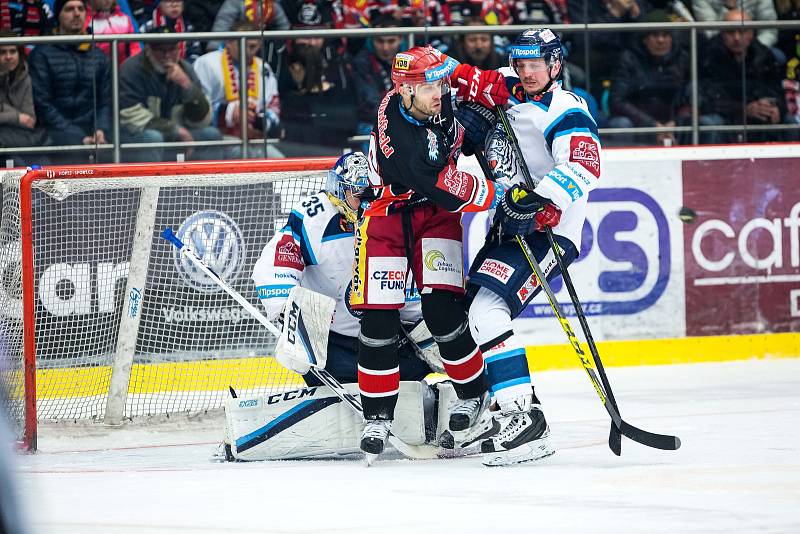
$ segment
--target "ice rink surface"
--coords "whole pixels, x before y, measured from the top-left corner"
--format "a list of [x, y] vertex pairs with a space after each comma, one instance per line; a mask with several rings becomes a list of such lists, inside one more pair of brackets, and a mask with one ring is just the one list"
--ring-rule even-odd
[[17, 458], [18, 484], [33, 533], [296, 533], [492, 533], [563, 532], [800, 533], [800, 359], [608, 369], [608, 373], [624, 419], [647, 430], [678, 435], [684, 444], [678, 452], [658, 451], [624, 439], [622, 457], [615, 457], [606, 446], [610, 421], [583, 371], [540, 372], [533, 378], [551, 428], [557, 454], [539, 463], [509, 468], [485, 468], [477, 458], [412, 461], [391, 456], [366, 469], [361, 459], [220, 464], [209, 460], [222, 434], [221, 422], [209, 420], [158, 425], [135, 425], [110, 432], [102, 427], [45, 427], [40, 431], [38, 453]]

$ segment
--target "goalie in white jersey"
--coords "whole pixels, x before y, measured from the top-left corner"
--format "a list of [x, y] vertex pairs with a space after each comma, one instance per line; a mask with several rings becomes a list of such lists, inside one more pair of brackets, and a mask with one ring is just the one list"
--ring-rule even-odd
[[486, 465], [504, 465], [539, 459], [555, 452], [548, 441], [549, 429], [533, 389], [523, 342], [514, 335], [512, 321], [541, 289], [514, 236], [523, 235], [549, 280], [560, 273], [543, 227], [551, 226], [556, 241], [563, 251], [563, 263], [568, 266], [578, 255], [588, 196], [598, 183], [601, 172], [601, 150], [597, 128], [583, 99], [561, 88], [558, 82], [562, 67], [562, 48], [559, 38], [549, 29], [532, 29], [522, 33], [511, 47], [509, 68], [502, 69], [511, 97], [507, 114], [530, 173], [538, 183], [534, 190], [519, 187], [525, 181], [500, 123], [486, 141], [486, 156], [497, 180], [504, 185], [516, 188], [497, 209], [494, 229], [499, 224], [500, 232], [492, 231], [471, 267], [468, 294], [472, 299], [469, 315], [475, 337], [484, 355], [489, 384], [499, 410], [485, 414], [469, 434], [473, 440], [487, 438], [480, 444]]
[[[326, 352], [317, 356], [327, 371], [343, 384], [357, 384], [358, 338], [361, 313], [349, 307], [354, 251], [354, 227], [361, 197], [368, 185], [366, 156], [359, 152], [343, 155], [329, 172], [325, 190], [301, 199], [291, 210], [287, 223], [265, 246], [252, 274], [259, 297], [270, 321], [279, 318], [283, 312], [291, 289], [298, 285], [336, 300], [332, 323], [328, 314], [315, 323], [330, 324]], [[309, 387], [259, 398], [231, 398], [226, 402], [226, 458], [242, 460], [284, 459], [356, 452], [363, 422], [310, 372], [309, 366], [278, 351], [277, 360], [286, 367], [301, 374]], [[399, 347], [401, 384], [400, 405], [401, 420], [395, 433], [408, 443], [416, 445], [438, 442], [441, 432], [437, 427], [440, 410], [446, 410], [455, 393], [452, 387], [446, 384], [430, 386], [421, 381], [430, 373], [443, 371], [436, 344], [422, 321], [420, 297], [416, 291], [406, 293], [406, 304], [400, 311], [406, 336]], [[302, 311], [314, 314], [315, 308]]]

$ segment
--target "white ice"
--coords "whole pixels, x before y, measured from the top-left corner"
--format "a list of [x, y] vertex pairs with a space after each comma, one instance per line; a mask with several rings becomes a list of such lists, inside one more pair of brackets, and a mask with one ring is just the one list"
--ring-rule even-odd
[[419, 532], [446, 533], [599, 532], [800, 533], [800, 359], [608, 369], [610, 378], [624, 419], [647, 430], [679, 435], [684, 444], [678, 452], [649, 449], [623, 438], [623, 456], [615, 457], [607, 447], [608, 417], [582, 371], [542, 372], [533, 377], [552, 430], [557, 455], [539, 463], [511, 468], [485, 468], [477, 458], [419, 461], [381, 458], [369, 469], [359, 460], [296, 461], [245, 463], [213, 463], [209, 459], [221, 434], [221, 424], [212, 420], [110, 429], [99, 426], [78, 431], [67, 426], [46, 427], [41, 430], [38, 453], [17, 458], [18, 484], [28, 520], [36, 533], [286, 533], [293, 532], [337, 533], [378, 532], [382, 534]]

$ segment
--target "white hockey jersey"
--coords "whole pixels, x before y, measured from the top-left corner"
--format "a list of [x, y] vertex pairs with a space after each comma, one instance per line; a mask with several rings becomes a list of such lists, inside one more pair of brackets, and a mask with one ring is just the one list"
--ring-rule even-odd
[[[360, 312], [349, 308], [349, 294], [351, 287], [354, 252], [354, 235], [352, 227], [331, 202], [324, 191], [300, 200], [291, 210], [287, 223], [267, 244], [255, 265], [252, 275], [260, 300], [269, 319], [275, 319], [283, 310], [290, 289], [297, 284], [335, 299], [336, 305], [331, 331], [347, 336], [356, 337], [360, 329]], [[401, 317], [404, 321], [415, 322], [421, 317], [420, 295], [415, 290], [406, 295], [406, 305], [401, 311]]]
[[[597, 186], [601, 176], [602, 151], [596, 124], [589, 112], [586, 102], [580, 97], [557, 86], [537, 99], [530, 99], [525, 95], [519, 80], [510, 68], [506, 67], [499, 70], [505, 77], [511, 96], [507, 113], [531, 175], [539, 182], [535, 189], [538, 194], [553, 201], [562, 212], [561, 222], [554, 229], [554, 233], [570, 239], [580, 251], [581, 233], [585, 218], [589, 192]], [[511, 183], [524, 183], [523, 175], [519, 172]]]

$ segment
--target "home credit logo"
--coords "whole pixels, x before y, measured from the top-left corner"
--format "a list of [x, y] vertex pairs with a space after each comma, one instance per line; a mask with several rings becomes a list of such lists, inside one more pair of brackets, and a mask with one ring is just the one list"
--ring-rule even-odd
[[697, 212], [697, 217], [685, 227], [684, 238], [687, 335], [711, 335], [798, 331], [800, 327], [800, 192], [797, 187], [796, 159], [725, 160], [683, 162], [684, 205]]

